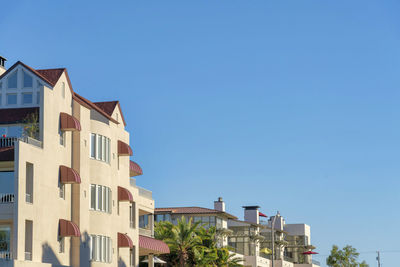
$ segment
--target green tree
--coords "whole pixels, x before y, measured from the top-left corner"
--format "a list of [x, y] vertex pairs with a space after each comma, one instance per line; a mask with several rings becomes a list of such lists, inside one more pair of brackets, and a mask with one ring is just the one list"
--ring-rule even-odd
[[174, 225], [169, 222], [162, 222], [158, 223], [155, 229], [155, 238], [162, 240], [169, 246], [170, 250], [170, 261], [173, 265], [177, 265], [181, 267], [188, 266], [190, 261], [190, 257], [193, 252], [197, 247], [201, 246], [201, 239], [197, 236], [196, 232], [199, 222], [192, 224], [192, 218], [188, 221], [183, 217], [178, 221], [178, 225]]
[[357, 261], [359, 256], [359, 254], [356, 250], [356, 249], [349, 245], [345, 246], [341, 251], [338, 246], [334, 245], [333, 246], [330, 255], [326, 260], [326, 264], [331, 267], [369, 267], [369, 265], [364, 261], [360, 263]]

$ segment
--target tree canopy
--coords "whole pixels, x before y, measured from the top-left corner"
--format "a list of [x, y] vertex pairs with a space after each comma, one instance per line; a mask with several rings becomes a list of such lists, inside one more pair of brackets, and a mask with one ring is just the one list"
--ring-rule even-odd
[[200, 222], [192, 223], [192, 219], [187, 220], [183, 217], [178, 221], [177, 225], [165, 221], [157, 223], [155, 229], [155, 237], [160, 240], [162, 240], [170, 247], [170, 254], [161, 256], [168, 264], [170, 266], [185, 266], [230, 267], [238, 267], [243, 266], [240, 259], [236, 257], [234, 253], [229, 252], [228, 248], [217, 246], [217, 236], [215, 227], [206, 228], [198, 224]]
[[333, 245], [331, 252], [329, 256], [326, 261], [326, 264], [331, 267], [369, 267], [369, 266], [364, 260], [360, 263], [357, 261], [359, 256], [359, 254], [356, 249], [349, 245], [345, 246], [343, 249], [339, 249], [339, 247], [335, 245]]

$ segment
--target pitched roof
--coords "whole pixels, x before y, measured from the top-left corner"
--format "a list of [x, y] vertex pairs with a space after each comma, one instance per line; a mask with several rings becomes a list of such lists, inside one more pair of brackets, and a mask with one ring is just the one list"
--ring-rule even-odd
[[9, 124], [22, 123], [26, 119], [29, 114], [35, 113], [39, 113], [39, 108], [37, 107], [32, 107], [30, 108], [18, 108], [2, 109], [0, 110], [1, 114], [0, 119], [0, 124]]
[[[66, 68], [42, 69], [36, 70], [28, 66], [21, 61], [17, 61], [17, 62], [1, 75], [0, 74], [0, 79], [4, 77], [16, 67], [19, 65], [21, 65], [32, 72], [35, 75], [50, 85], [54, 87], [63, 73], [65, 73], [67, 81], [71, 90], [72, 95], [74, 100], [75, 100], [82, 105], [90, 109], [94, 109], [111, 121], [117, 124], [120, 123], [111, 117], [113, 111], [117, 104], [121, 111], [121, 116], [125, 126], [127, 125], [124, 118], [118, 101], [102, 102], [97, 102], [97, 104], [94, 103], [79, 95], [73, 91], [72, 85]], [[115, 103], [114, 108], [111, 112], [111, 115], [109, 110], [112, 105], [107, 103]]]
[[117, 105], [121, 112], [120, 114], [125, 126], [126, 126], [126, 123], [120, 106], [119, 101], [108, 101], [104, 102], [95, 102], [93, 103], [105, 112], [110, 116], [112, 116], [114, 110]]
[[50, 82], [53, 87], [57, 82], [66, 69], [64, 68], [58, 68], [56, 69], [45, 69], [35, 70], [44, 77]]
[[159, 213], [163, 212], [175, 214], [222, 214], [228, 217], [229, 218], [236, 219], [237, 217], [225, 212], [213, 209], [204, 208], [200, 207], [171, 207], [167, 208], [155, 208], [155, 213], [159, 212]]

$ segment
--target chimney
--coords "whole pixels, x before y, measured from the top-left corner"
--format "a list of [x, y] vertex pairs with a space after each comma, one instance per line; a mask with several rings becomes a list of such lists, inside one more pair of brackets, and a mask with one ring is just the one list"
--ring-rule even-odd
[[283, 217], [280, 214], [278, 210], [277, 215], [273, 216], [271, 216], [268, 222], [268, 224], [271, 228], [272, 226], [272, 222], [274, 219], [275, 217], [275, 221], [274, 226], [275, 230], [279, 230], [281, 231], [283, 230], [285, 225], [285, 221]]
[[256, 223], [254, 224], [259, 224], [259, 210], [260, 206], [243, 206], [244, 210], [244, 220], [247, 222]]
[[218, 197], [218, 200], [216, 201], [214, 201], [214, 209], [220, 211], [225, 212], [225, 203], [222, 198], [223, 197]]
[[1, 75], [6, 71], [5, 66], [5, 62], [7, 59], [1, 56], [0, 57], [0, 75]]

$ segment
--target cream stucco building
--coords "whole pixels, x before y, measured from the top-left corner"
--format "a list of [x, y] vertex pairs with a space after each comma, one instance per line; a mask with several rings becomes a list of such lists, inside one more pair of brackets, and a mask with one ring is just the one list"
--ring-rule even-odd
[[21, 62], [16, 63], [7, 70], [4, 66], [5, 60], [0, 57], [0, 266], [31, 267], [68, 266], [80, 267], [121, 266], [139, 266], [139, 256], [148, 256], [149, 266], [153, 261], [153, 255], [168, 253], [168, 247], [163, 242], [153, 239], [153, 222], [154, 202], [151, 192], [137, 186], [133, 177], [142, 174], [140, 166], [131, 160], [130, 135], [125, 129], [126, 123], [118, 101], [94, 103], [77, 94], [73, 89], [66, 69], [34, 69]]

